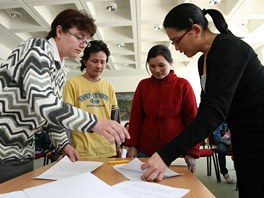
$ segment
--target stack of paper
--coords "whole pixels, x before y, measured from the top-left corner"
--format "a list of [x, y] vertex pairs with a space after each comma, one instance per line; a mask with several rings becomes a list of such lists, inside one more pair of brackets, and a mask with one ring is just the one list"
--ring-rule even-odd
[[4, 194], [0, 194], [0, 198], [50, 198], [54, 197], [59, 198], [71, 198], [88, 197], [93, 198], [97, 197], [118, 198], [128, 198], [128, 196], [113, 188], [92, 174], [88, 172], [56, 181], [41, 185], [25, 189], [22, 191], [18, 191]]
[[[122, 182], [111, 187], [107, 184], [89, 172], [102, 165], [102, 162], [81, 161], [77, 162], [71, 162], [66, 156], [64, 158], [41, 175], [36, 178], [59, 180], [45, 184], [25, 189], [21, 191], [17, 191], [3, 194], [0, 194], [0, 198], [45, 198], [49, 197], [64, 198], [89, 197], [90, 198], [104, 197], [111, 198], [142, 198], [140, 197], [149, 198], [176, 198], [181, 197], [188, 193], [188, 189], [175, 188], [159, 184], [142, 181], [128, 181]], [[142, 162], [136, 158], [125, 165], [117, 165], [113, 167], [131, 180], [139, 180], [143, 172], [141, 169]], [[169, 169], [165, 173], [164, 177], [168, 177], [181, 175]]]
[[176, 188], [155, 183], [140, 181], [128, 181], [122, 182], [113, 186], [112, 187], [102, 181], [95, 176], [88, 172], [89, 173], [84, 173], [64, 179], [41, 185], [25, 189], [21, 191], [17, 191], [4, 194], [0, 194], [0, 198], [45, 198], [49, 197], [64, 198], [74, 198], [78, 197], [101, 198], [107, 197], [108, 198], [168, 198], [177, 198], [182, 197], [191, 190], [186, 189]]

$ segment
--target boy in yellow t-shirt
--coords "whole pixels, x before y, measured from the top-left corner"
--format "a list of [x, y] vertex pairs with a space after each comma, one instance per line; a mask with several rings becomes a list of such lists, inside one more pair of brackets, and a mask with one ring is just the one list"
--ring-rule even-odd
[[[105, 43], [101, 41], [95, 40], [89, 42], [81, 59], [81, 71], [85, 70], [84, 74], [70, 78], [66, 83], [63, 92], [63, 97], [64, 101], [95, 115], [100, 119], [113, 120], [120, 122], [120, 112], [118, 106], [114, 88], [113, 88], [112, 84], [107, 81], [100, 78], [100, 76], [106, 66], [110, 52]], [[76, 131], [72, 131], [70, 137], [72, 146], [79, 152], [80, 156], [87, 157], [109, 157], [116, 156], [116, 144], [110, 144], [104, 137], [94, 133], [80, 133]]]

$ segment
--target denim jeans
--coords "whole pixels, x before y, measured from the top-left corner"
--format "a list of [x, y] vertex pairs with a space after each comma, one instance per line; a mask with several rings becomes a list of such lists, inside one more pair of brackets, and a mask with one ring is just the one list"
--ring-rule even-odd
[[139, 158], [150, 157], [150, 156], [146, 154], [139, 151], [138, 152], [137, 157]]
[[228, 169], [226, 167], [226, 154], [229, 149], [229, 146], [228, 146], [224, 144], [218, 144], [217, 147], [218, 158], [219, 160], [220, 172], [223, 176], [224, 175], [228, 173]]

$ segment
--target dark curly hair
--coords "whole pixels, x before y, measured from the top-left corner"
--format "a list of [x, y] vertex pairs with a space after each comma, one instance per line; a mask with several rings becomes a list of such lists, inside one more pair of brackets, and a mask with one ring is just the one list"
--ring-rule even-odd
[[106, 62], [108, 62], [108, 57], [110, 56], [110, 52], [107, 46], [103, 41], [99, 40], [92, 40], [94, 41], [90, 41], [87, 46], [84, 50], [83, 55], [80, 62], [81, 64], [80, 70], [83, 71], [85, 69], [86, 69], [85, 63], [89, 58], [91, 53], [96, 53], [102, 51], [106, 54], [107, 58], [106, 57]]

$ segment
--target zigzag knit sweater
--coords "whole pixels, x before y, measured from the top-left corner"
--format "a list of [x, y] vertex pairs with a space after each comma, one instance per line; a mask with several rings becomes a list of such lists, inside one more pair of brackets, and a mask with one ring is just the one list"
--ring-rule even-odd
[[81, 131], [89, 131], [96, 124], [97, 120], [95, 116], [67, 104], [61, 100], [62, 92], [62, 87], [64, 86], [66, 77], [66, 70], [64, 65], [54, 61], [54, 49], [47, 39], [40, 38], [33, 38], [21, 43], [11, 54], [6, 61], [1, 64], [0, 69], [0, 163], [9, 160], [21, 160], [25, 158], [33, 158], [35, 149], [34, 136], [37, 128], [44, 126], [49, 133], [53, 144], [57, 149], [61, 149], [69, 142], [65, 132], [65, 128]]

